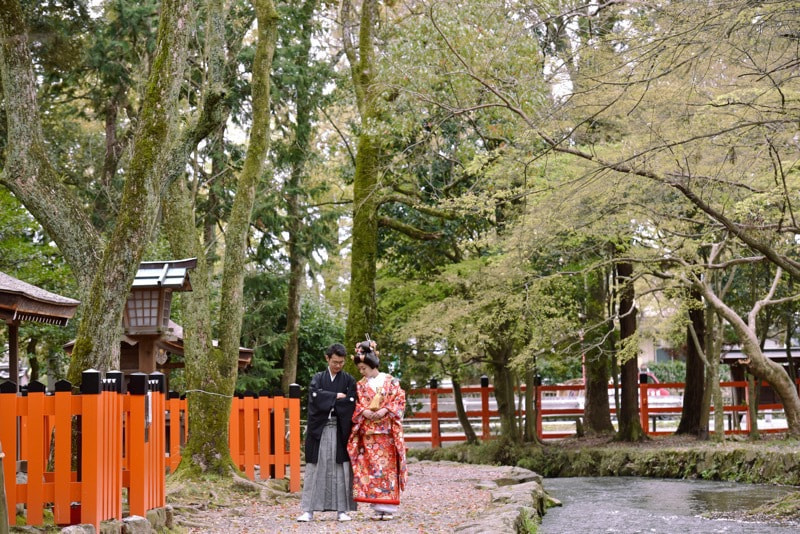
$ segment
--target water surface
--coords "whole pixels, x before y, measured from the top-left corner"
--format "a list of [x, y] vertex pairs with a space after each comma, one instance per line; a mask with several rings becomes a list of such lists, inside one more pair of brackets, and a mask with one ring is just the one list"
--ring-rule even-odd
[[798, 489], [787, 487], [693, 480], [652, 479], [632, 477], [577, 477], [544, 479], [544, 490], [562, 502], [564, 506], [549, 509], [543, 519], [540, 534], [595, 533], [654, 534], [725, 533], [738, 534], [742, 533], [777, 534], [800, 533], [800, 526], [734, 520], [736, 512], [748, 510], [777, 499]]

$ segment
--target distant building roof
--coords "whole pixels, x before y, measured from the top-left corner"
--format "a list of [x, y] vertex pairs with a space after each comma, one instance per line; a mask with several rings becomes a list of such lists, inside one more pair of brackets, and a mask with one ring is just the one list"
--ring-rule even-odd
[[170, 261], [161, 261], [141, 262], [132, 285], [132, 289], [163, 288], [168, 288], [179, 291], [191, 291], [191, 286], [188, 274], [189, 269], [195, 268], [197, 262], [196, 258], [191, 258], [187, 259]]
[[72, 318], [80, 301], [53, 293], [0, 272], [0, 319], [8, 321], [15, 321], [19, 320], [34, 321], [63, 326]]

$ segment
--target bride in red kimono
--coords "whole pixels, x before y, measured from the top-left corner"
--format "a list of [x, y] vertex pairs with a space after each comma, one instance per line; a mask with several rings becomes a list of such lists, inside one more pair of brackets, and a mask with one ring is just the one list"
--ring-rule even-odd
[[357, 402], [352, 419], [353, 427], [347, 447], [353, 471], [353, 497], [356, 502], [371, 503], [374, 513], [373, 520], [390, 520], [399, 509], [400, 495], [405, 488], [407, 477], [406, 454], [402, 424], [402, 420], [405, 409], [405, 393], [401, 388], [398, 380], [386, 373], [378, 371], [379, 360], [375, 341], [364, 341], [357, 345], [354, 360], [362, 377], [357, 384]]

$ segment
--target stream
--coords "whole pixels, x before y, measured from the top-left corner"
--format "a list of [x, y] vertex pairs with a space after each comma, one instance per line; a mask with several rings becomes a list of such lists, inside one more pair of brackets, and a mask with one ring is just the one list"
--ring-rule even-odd
[[539, 528], [539, 534], [596, 533], [651, 534], [728, 533], [788, 534], [800, 532], [800, 525], [777, 524], [735, 519], [735, 512], [747, 510], [780, 498], [790, 492], [800, 491], [796, 488], [788, 487], [696, 480], [655, 479], [631, 477], [546, 478], [543, 483], [545, 491], [562, 502], [563, 506], [548, 509]]

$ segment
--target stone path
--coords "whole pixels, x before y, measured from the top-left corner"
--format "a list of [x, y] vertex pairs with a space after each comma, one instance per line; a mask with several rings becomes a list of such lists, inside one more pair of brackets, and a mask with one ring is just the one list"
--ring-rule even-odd
[[405, 493], [401, 496], [401, 512], [391, 521], [373, 521], [369, 505], [359, 505], [359, 510], [350, 514], [353, 521], [339, 523], [334, 512], [316, 513], [313, 522], [307, 523], [296, 523], [295, 518], [300, 514], [299, 495], [292, 495], [279, 504], [266, 503], [254, 498], [248, 502], [242, 502], [233, 507], [203, 510], [187, 518], [194, 526], [187, 530], [193, 533], [333, 533], [337, 532], [360, 533], [452, 533], [461, 525], [473, 521], [490, 506], [490, 490], [483, 488], [482, 482], [495, 480], [507, 473], [508, 468], [499, 466], [480, 466], [446, 462], [423, 462], [409, 462], [409, 480]]

